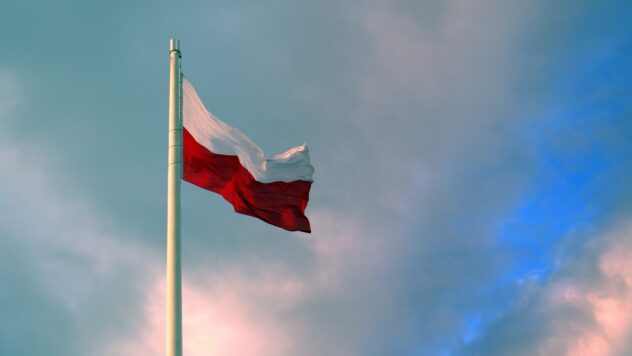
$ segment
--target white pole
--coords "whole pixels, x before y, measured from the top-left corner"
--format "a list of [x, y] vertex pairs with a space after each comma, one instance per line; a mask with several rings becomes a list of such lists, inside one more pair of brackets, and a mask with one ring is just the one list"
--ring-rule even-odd
[[169, 137], [168, 160], [167, 234], [166, 271], [166, 356], [182, 356], [182, 304], [181, 281], [180, 242], [181, 237], [180, 190], [182, 171], [182, 84], [180, 66], [180, 48], [179, 41], [172, 38], [170, 42], [170, 75], [169, 98]]

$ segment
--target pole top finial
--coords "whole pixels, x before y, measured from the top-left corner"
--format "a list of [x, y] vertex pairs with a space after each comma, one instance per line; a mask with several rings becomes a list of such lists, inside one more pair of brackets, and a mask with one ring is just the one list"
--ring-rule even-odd
[[180, 51], [180, 41], [174, 38], [171, 38], [170, 41], [170, 52], [173, 51]]

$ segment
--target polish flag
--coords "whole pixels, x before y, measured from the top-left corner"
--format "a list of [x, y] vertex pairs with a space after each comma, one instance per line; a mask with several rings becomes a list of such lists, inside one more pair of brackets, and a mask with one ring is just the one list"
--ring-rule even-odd
[[183, 180], [221, 195], [232, 204], [236, 212], [256, 217], [270, 224], [292, 231], [311, 232], [310, 223], [304, 213], [308, 200], [314, 169], [311, 165], [307, 146], [303, 144], [278, 155], [266, 158], [261, 148], [242, 133], [217, 118], [207, 110], [189, 81], [183, 77]]

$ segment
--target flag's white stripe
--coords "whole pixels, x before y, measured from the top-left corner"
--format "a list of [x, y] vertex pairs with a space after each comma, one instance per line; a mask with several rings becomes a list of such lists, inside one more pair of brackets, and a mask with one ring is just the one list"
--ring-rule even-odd
[[259, 182], [266, 183], [278, 181], [289, 182], [298, 180], [311, 181], [314, 170], [310, 163], [308, 148], [306, 144], [295, 147], [281, 154], [266, 159], [262, 150], [251, 140], [238, 130], [218, 119], [207, 110], [189, 81], [183, 77], [183, 125], [197, 142], [212, 152], [217, 154], [237, 156], [240, 162], [253, 176]]

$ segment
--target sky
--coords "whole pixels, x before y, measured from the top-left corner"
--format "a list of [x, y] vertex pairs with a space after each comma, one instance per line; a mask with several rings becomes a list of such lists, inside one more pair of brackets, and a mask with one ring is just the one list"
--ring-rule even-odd
[[308, 210], [313, 234], [290, 233], [237, 213], [219, 195], [182, 183], [184, 352], [188, 355], [632, 355], [632, 151], [632, 5], [625, 1], [574, 2], [570, 1], [433, 0], [295, 1], [27, 1], [3, 0], [0, 17], [0, 285], [0, 355], [153, 356], [164, 352], [165, 244], [169, 37], [181, 39], [183, 71], [213, 113], [246, 134], [270, 156], [307, 141], [315, 171]]

